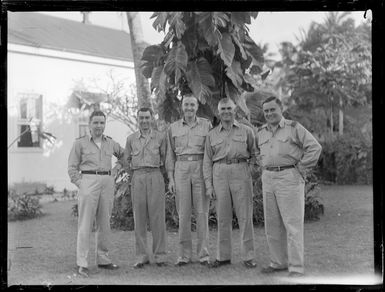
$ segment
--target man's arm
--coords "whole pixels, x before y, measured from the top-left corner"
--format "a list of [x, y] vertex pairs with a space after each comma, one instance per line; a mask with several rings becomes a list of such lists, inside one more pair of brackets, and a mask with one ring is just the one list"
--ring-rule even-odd
[[81, 156], [80, 145], [81, 144], [76, 141], [75, 141], [70, 152], [68, 160], [68, 172], [71, 182], [75, 184], [78, 187], [80, 187], [81, 175], [79, 172], [79, 166], [81, 162]]
[[167, 149], [167, 137], [166, 133], [160, 133], [162, 134], [161, 137], [160, 152], [160, 156], [161, 166], [165, 166], [166, 161]]
[[299, 142], [302, 146], [303, 152], [303, 156], [297, 164], [300, 171], [302, 170], [305, 171], [310, 168], [315, 166], [318, 160], [321, 153], [322, 147], [311, 133], [298, 123], [295, 128], [297, 138]]
[[166, 160], [165, 165], [169, 180], [169, 191], [172, 193], [176, 192], [175, 191], [175, 187], [174, 174], [175, 164], [176, 158], [174, 140], [173, 142], [172, 133], [171, 126], [170, 126], [167, 132], [166, 139], [167, 144], [166, 151]]
[[214, 195], [213, 184], [213, 165], [212, 158], [213, 154], [211, 146], [211, 139], [209, 133], [206, 137], [205, 142], [205, 146], [203, 162], [203, 175], [205, 183], [206, 189], [206, 194], [211, 197]]

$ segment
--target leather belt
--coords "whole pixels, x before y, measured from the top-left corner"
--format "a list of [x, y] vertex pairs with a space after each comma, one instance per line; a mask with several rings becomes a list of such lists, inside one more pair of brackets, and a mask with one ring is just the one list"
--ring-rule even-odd
[[87, 174], [102, 175], [110, 175], [111, 173], [111, 171], [81, 171], [82, 174]]
[[269, 171], [277, 171], [275, 172], [281, 171], [286, 169], [295, 168], [295, 166], [293, 165], [288, 165], [286, 166], [277, 166], [265, 167], [264, 169], [268, 170]]
[[235, 159], [230, 159], [224, 158], [217, 161], [214, 161], [214, 163], [218, 163], [233, 164], [239, 163], [246, 162], [249, 160], [245, 158]]
[[178, 155], [177, 157], [177, 161], [196, 161], [203, 160], [203, 154], [184, 154], [182, 155]]
[[133, 169], [134, 173], [135, 172], [141, 173], [139, 172], [147, 173], [159, 170], [159, 167], [139, 167], [141, 168]]

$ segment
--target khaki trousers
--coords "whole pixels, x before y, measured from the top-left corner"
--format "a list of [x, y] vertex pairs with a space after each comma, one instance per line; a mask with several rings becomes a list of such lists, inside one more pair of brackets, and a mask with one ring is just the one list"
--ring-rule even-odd
[[196, 217], [197, 245], [197, 254], [200, 260], [200, 261], [209, 260], [208, 242], [209, 238], [208, 220], [209, 202], [209, 198], [206, 196], [202, 167], [203, 160], [198, 161], [177, 161], [175, 165], [176, 205], [179, 218], [179, 237], [178, 260], [179, 261], [189, 262], [192, 257], [192, 242], [191, 221], [192, 209], [194, 209]]
[[303, 273], [304, 271], [304, 180], [296, 169], [292, 168], [277, 172], [264, 170], [262, 174], [263, 200], [264, 210], [265, 230], [270, 256], [270, 266], [274, 268], [287, 268], [291, 271]]
[[114, 181], [112, 176], [104, 175], [95, 175], [83, 174], [80, 184], [78, 199], [78, 223], [77, 246], [77, 265], [83, 267], [89, 267], [88, 256], [90, 248], [90, 240], [93, 224], [96, 217], [96, 232], [95, 236], [96, 246], [96, 263], [102, 265], [112, 263], [108, 256], [108, 251], [111, 244], [110, 239], [111, 237], [110, 220], [113, 204]]
[[253, 211], [252, 190], [252, 180], [249, 168], [247, 163], [230, 164], [220, 163], [214, 163], [213, 170], [213, 184], [217, 199], [218, 239], [217, 260], [231, 260], [232, 250], [232, 229], [233, 207], [239, 224], [241, 243], [241, 257], [243, 261], [254, 259], [254, 240], [252, 216]]
[[160, 168], [145, 168], [143, 169], [134, 170], [131, 185], [131, 190], [134, 218], [135, 229], [136, 251], [137, 260], [140, 262], [144, 262], [149, 261], [149, 253], [147, 247], [147, 223], [149, 218], [150, 228], [152, 232], [153, 241], [152, 248], [152, 252], [156, 262], [163, 262], [166, 254], [166, 234], [165, 211], [165, 188], [164, 179], [159, 169]]

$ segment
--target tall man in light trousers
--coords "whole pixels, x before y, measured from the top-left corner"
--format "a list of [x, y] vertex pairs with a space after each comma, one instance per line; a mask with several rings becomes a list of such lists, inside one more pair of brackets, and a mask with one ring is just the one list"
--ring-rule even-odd
[[[124, 150], [119, 144], [109, 137], [102, 134], [105, 128], [106, 118], [103, 112], [99, 111], [95, 111], [90, 115], [89, 122], [90, 136], [87, 135], [76, 139], [71, 150], [68, 161], [68, 173], [72, 182], [79, 188], [78, 197], [78, 215], [77, 254], [76, 258], [79, 274], [85, 277], [89, 276], [88, 266], [89, 267], [88, 257], [90, 246], [90, 239], [93, 223], [96, 216], [96, 259], [98, 267], [108, 269], [116, 269], [119, 267], [112, 263], [108, 255], [110, 244], [110, 220], [113, 204], [114, 182], [114, 177], [117, 171], [124, 166]], [[112, 154], [120, 159], [117, 163], [116, 167], [111, 171], [111, 164]]]
[[137, 261], [134, 265], [134, 268], [141, 268], [150, 263], [150, 255], [147, 249], [147, 221], [149, 221], [153, 239], [152, 252], [157, 266], [163, 266], [167, 264], [165, 260], [166, 252], [166, 235], [165, 212], [165, 188], [164, 179], [159, 167], [164, 165], [166, 153], [166, 141], [165, 134], [150, 128], [153, 117], [153, 111], [149, 108], [143, 107], [138, 110], [137, 115], [139, 130], [128, 137], [126, 144], [125, 156], [132, 172], [131, 191], [135, 228], [136, 253]]
[[197, 254], [202, 265], [207, 265], [209, 261], [208, 241], [209, 237], [208, 223], [209, 201], [209, 197], [206, 197], [202, 168], [205, 140], [206, 135], [211, 128], [211, 123], [206, 119], [195, 116], [198, 109], [198, 99], [191, 94], [188, 94], [183, 97], [182, 104], [183, 118], [171, 124], [168, 133], [168, 141], [166, 166], [169, 178], [169, 188], [170, 192], [175, 193], [176, 202], [176, 206], [179, 218], [179, 241], [178, 256], [176, 265], [181, 266], [185, 265], [191, 261], [192, 251], [191, 216], [193, 208], [196, 214], [197, 244]]
[[233, 211], [234, 207], [238, 222], [240, 231], [241, 245], [241, 257], [244, 264], [247, 268], [252, 268], [256, 267], [254, 260], [254, 240], [252, 214], [253, 212], [253, 203], [252, 180], [249, 162], [252, 166], [255, 162], [255, 141], [253, 129], [234, 120], [235, 114], [235, 103], [230, 99], [226, 98], [220, 100], [218, 104], [218, 110], [221, 122], [218, 126], [211, 130], [206, 138], [205, 152], [204, 156], [203, 169], [204, 177], [208, 196], [217, 200], [218, 241], [217, 252], [217, 259], [209, 266], [215, 268], [232, 263], [231, 262], [232, 251], [231, 242]]
[[256, 134], [257, 154], [259, 162], [263, 169], [262, 178], [265, 230], [270, 256], [270, 265], [262, 270], [263, 273], [271, 273], [280, 271], [289, 270], [289, 276], [302, 276], [304, 272], [304, 189], [306, 173], [310, 168], [315, 166], [321, 152], [321, 146], [311, 134], [298, 122], [287, 120], [282, 116], [282, 102], [277, 98], [273, 96], [266, 99], [263, 103], [263, 111], [267, 123], [260, 128]]

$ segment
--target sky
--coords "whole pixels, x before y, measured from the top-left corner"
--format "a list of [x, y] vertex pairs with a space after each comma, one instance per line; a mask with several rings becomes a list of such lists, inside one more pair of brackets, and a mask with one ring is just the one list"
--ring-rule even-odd
[[[312, 21], [318, 22], [322, 22], [326, 16], [326, 12], [316, 11], [307, 11], [303, 12], [260, 12], [257, 19], [251, 21], [249, 36], [258, 44], [266, 42], [269, 46], [269, 52], [276, 54], [272, 59], [278, 59], [278, 45], [283, 41], [297, 42], [296, 36], [300, 36], [300, 29], [307, 29]], [[129, 32], [125, 12], [110, 12], [91, 12], [90, 16], [90, 20], [92, 24], [126, 31]], [[150, 18], [153, 12], [140, 12], [145, 41], [151, 44], [158, 44], [163, 40], [164, 34], [158, 32], [152, 27], [153, 19]], [[82, 21], [82, 16], [80, 12], [41, 12], [52, 16], [61, 17], [77, 21]], [[357, 25], [371, 18], [370, 10], [367, 14], [367, 19], [364, 19], [364, 11], [351, 12], [351, 16]]]

